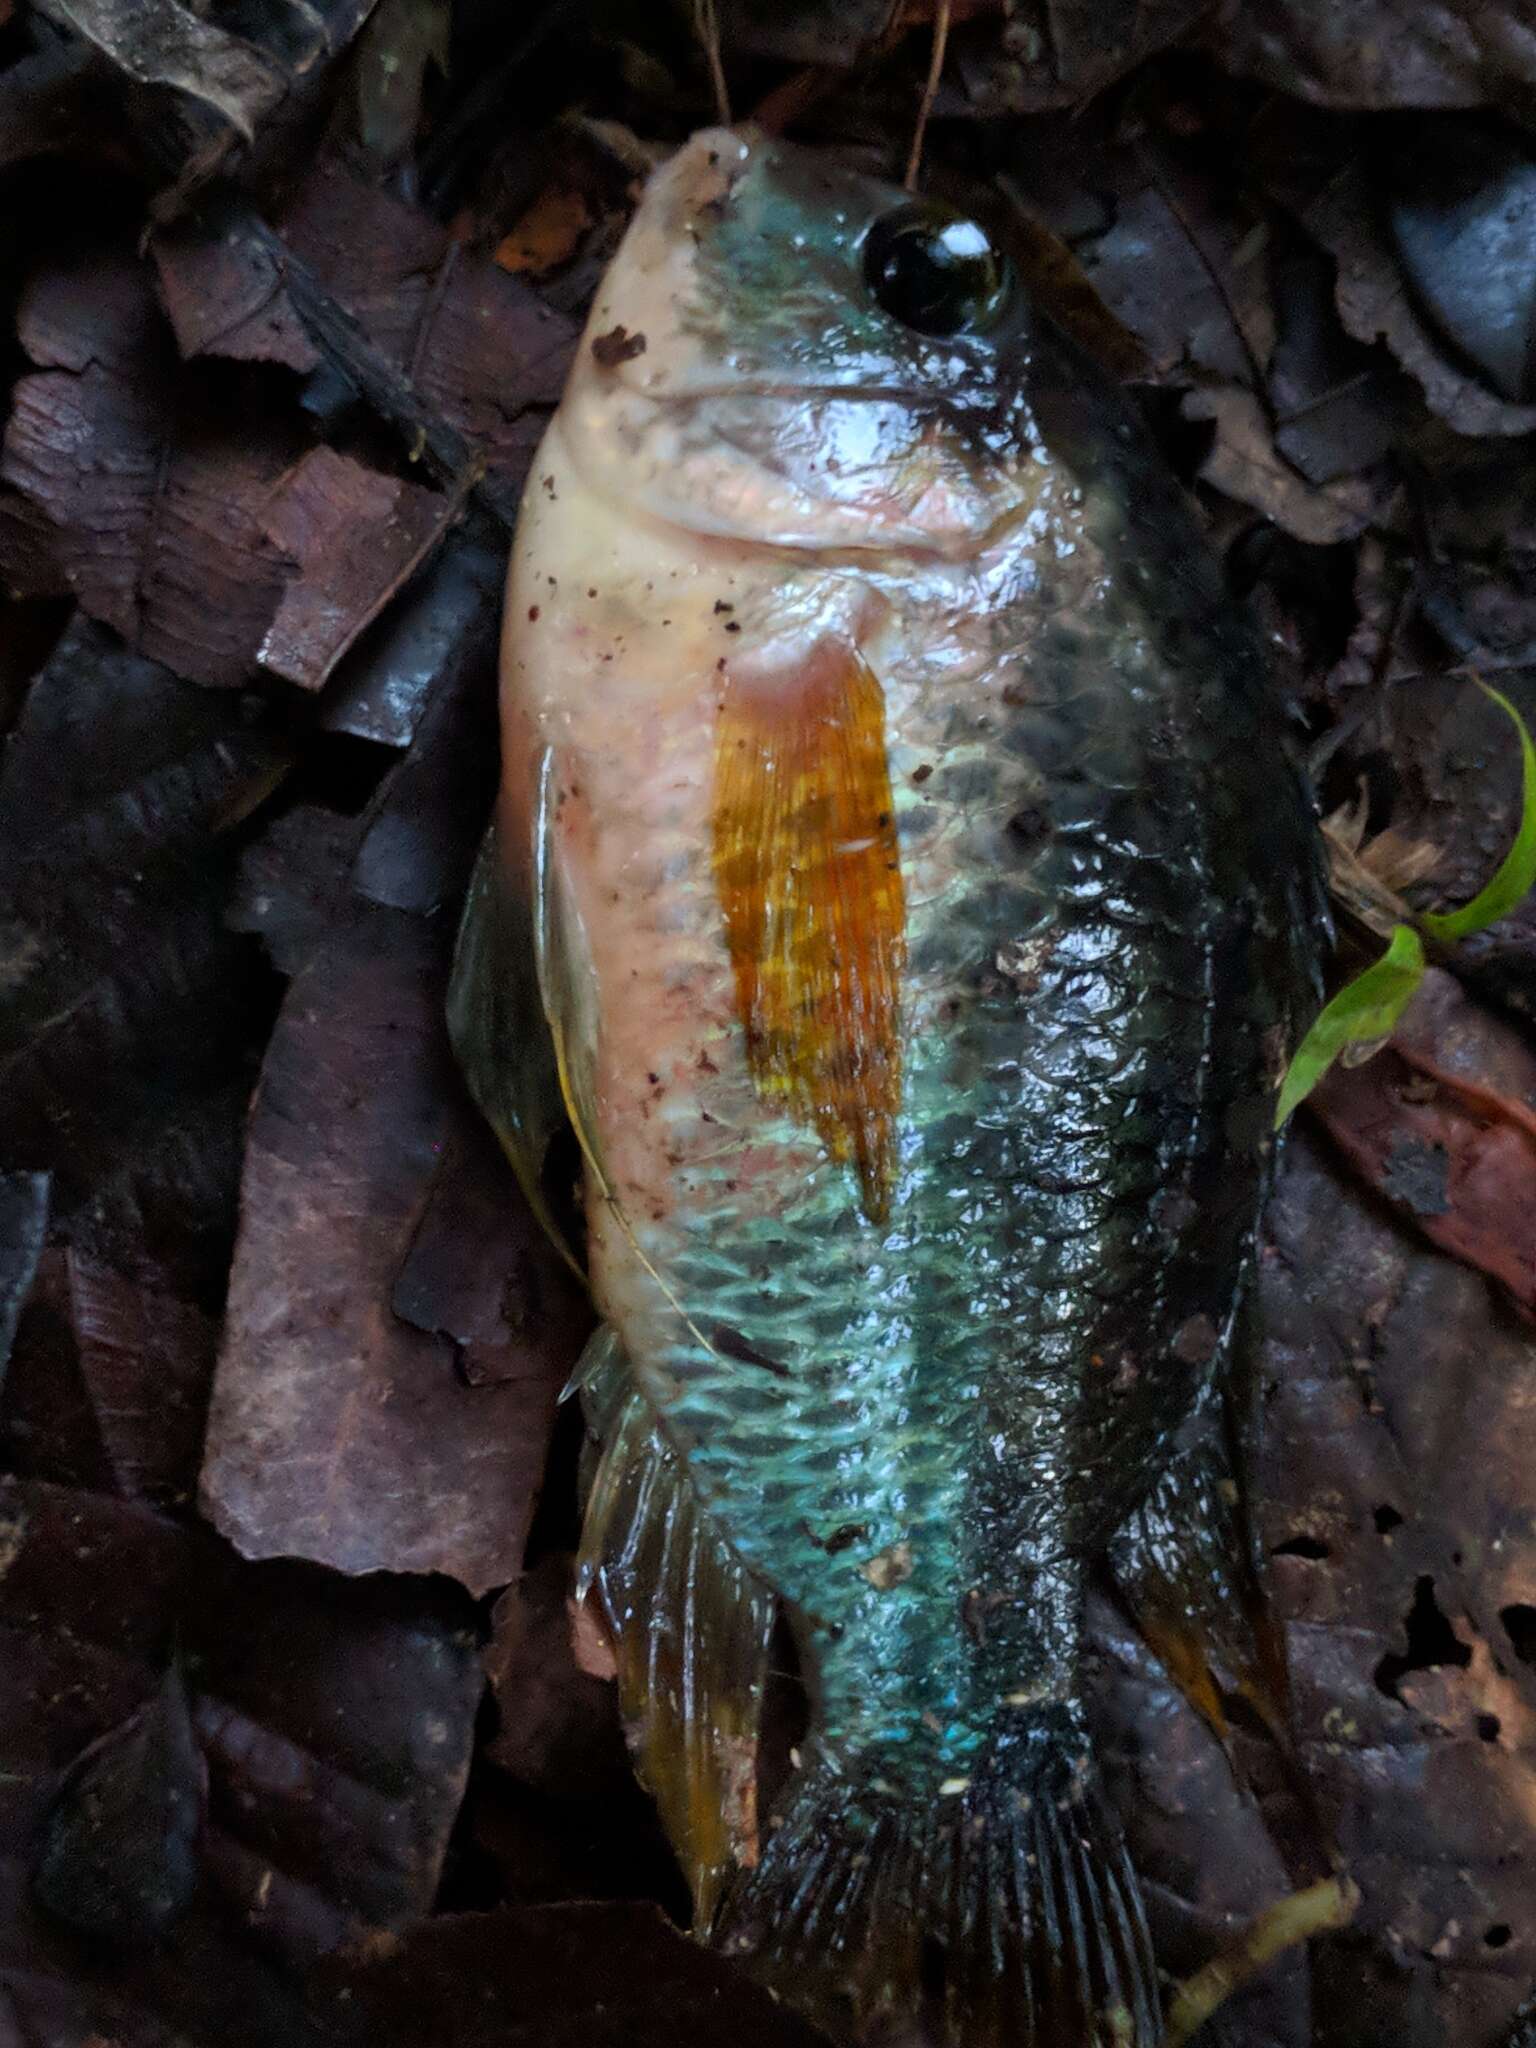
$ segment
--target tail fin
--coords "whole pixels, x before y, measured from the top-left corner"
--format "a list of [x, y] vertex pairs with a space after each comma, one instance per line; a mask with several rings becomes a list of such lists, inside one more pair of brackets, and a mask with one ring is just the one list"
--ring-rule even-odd
[[791, 1785], [756, 1867], [739, 1875], [715, 1919], [711, 1937], [823, 2026], [857, 2038], [884, 2019], [916, 2025], [907, 2037], [944, 2048], [1151, 2048], [1161, 2037], [1157, 1980], [1138, 1887], [1115, 1819], [1097, 1786], [1064, 1762], [1020, 1788], [1017, 1750], [998, 1749], [964, 1785], [949, 1779], [938, 1797], [914, 1803], [874, 1772], [845, 1774], [828, 1755], [809, 1760]]

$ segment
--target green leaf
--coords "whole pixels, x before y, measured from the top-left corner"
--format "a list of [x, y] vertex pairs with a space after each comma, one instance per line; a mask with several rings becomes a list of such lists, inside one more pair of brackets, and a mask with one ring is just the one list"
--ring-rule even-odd
[[1454, 912], [1421, 914], [1418, 921], [1422, 929], [1438, 941], [1454, 941], [1486, 927], [1511, 912], [1536, 884], [1536, 746], [1515, 704], [1478, 678], [1478, 687], [1508, 714], [1519, 734], [1523, 762], [1522, 813], [1516, 838], [1491, 881], [1469, 902]]
[[1392, 1031], [1425, 972], [1425, 957], [1419, 935], [1408, 925], [1396, 926], [1385, 954], [1337, 993], [1316, 1018], [1290, 1062], [1281, 1087], [1275, 1115], [1275, 1129], [1279, 1129], [1320, 1080], [1348, 1044], [1387, 1037]]

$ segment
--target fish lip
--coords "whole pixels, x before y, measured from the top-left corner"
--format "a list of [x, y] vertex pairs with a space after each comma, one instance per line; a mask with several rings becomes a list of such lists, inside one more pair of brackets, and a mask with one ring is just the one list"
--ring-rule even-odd
[[659, 406], [697, 406], [719, 401], [741, 399], [791, 403], [838, 400], [871, 404], [898, 404], [927, 413], [959, 416], [966, 410], [917, 387], [894, 384], [808, 384], [768, 379], [744, 379], [726, 383], [684, 386], [670, 390], [628, 385], [633, 394]]

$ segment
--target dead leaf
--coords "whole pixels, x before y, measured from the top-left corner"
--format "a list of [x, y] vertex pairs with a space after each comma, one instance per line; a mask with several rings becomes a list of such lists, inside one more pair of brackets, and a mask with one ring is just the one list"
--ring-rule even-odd
[[297, 564], [297, 574], [289, 578], [256, 655], [262, 668], [310, 690], [320, 689], [353, 644], [430, 552], [463, 507], [451, 496], [388, 477], [324, 446], [310, 451], [270, 495], [263, 518], [264, 532], [280, 556]]
[[140, 84], [175, 87], [207, 106], [250, 142], [260, 121], [281, 100], [287, 83], [283, 70], [256, 45], [204, 19], [173, 0], [37, 0], [41, 10], [85, 38]]
[[1536, 54], [1522, 7], [1491, 0], [1416, 0], [1406, 8], [1396, 0], [1348, 0], [1348, 4], [1317, 6], [1309, 0], [1271, 0], [1259, 10], [1228, 0], [1207, 38], [1218, 62], [1288, 94], [1342, 109], [1464, 107], [1495, 101], [1518, 107], [1536, 83]]
[[321, 722], [327, 730], [395, 747], [409, 745], [433, 696], [457, 697], [468, 675], [491, 664], [506, 570], [505, 551], [461, 532], [449, 536], [354, 653], [340, 664], [321, 706]]
[[1112, 225], [1080, 250], [1087, 277], [1115, 315], [1142, 341], [1161, 379], [1186, 381], [1195, 375], [1259, 388], [1274, 340], [1262, 221], [1232, 209], [1173, 160], [1167, 151], [1150, 143], [1116, 144], [1105, 155], [1102, 166], [1114, 179], [1115, 215]]
[[197, 1745], [180, 1668], [173, 1658], [155, 1693], [122, 1724], [96, 1739], [71, 1766], [46, 1815], [32, 1873], [33, 1897], [46, 1913], [84, 1935], [111, 1942], [152, 1940], [163, 1936], [188, 1911], [198, 1882], [198, 1851], [207, 1793], [207, 1765]]
[[232, 699], [198, 690], [159, 666], [124, 651], [107, 632], [82, 620], [71, 626], [31, 688], [0, 770], [0, 950], [9, 984], [0, 1017], [0, 1063], [7, 1099], [7, 1149], [12, 1162], [54, 1168], [68, 1202], [112, 1171], [179, 1110], [243, 1071], [251, 1036], [264, 1030], [264, 1005], [242, 945], [220, 929], [222, 896], [234, 857], [223, 835], [271, 791], [286, 766], [286, 753], [262, 719], [248, 719]]
[[595, 220], [584, 193], [574, 187], [549, 186], [518, 219], [496, 248], [495, 260], [500, 267], [511, 272], [540, 276], [568, 261]]
[[[153, 1691], [173, 1638], [180, 1639], [197, 1742], [207, 1761], [211, 1794], [199, 1868], [228, 1912], [288, 1955], [312, 1954], [369, 1928], [401, 1925], [429, 1908], [463, 1788], [481, 1683], [467, 1603], [449, 1589], [378, 1578], [350, 1585], [297, 1567], [247, 1567], [205, 1531], [85, 1492], [0, 1478], [6, 1569], [0, 1576], [0, 1637], [7, 1680], [0, 1706], [0, 1889], [15, 1903], [9, 1880], [57, 1794], [60, 1774], [89, 1742], [124, 1723]], [[57, 1953], [31, 1913], [5, 1912], [0, 1957], [19, 1941], [45, 1956]]]
[[[1219, 1744], [1118, 1610], [1097, 1596], [1090, 1605], [1091, 1681], [1089, 1697], [1098, 1754], [1137, 1868], [1148, 1876], [1144, 1897], [1160, 1966], [1176, 1978], [1196, 1972], [1239, 1926], [1292, 1889], [1286, 1865], [1256, 1805], [1237, 1779]], [[1269, 2048], [1312, 2048], [1310, 1981], [1306, 1955], [1293, 1953], [1239, 1993], [1211, 2022], [1210, 2039], [1224, 2048], [1246, 2048], [1259, 2040]]]
[[11, 63], [0, 75], [0, 167], [51, 157], [99, 157], [107, 164], [127, 169], [133, 157], [124, 130], [120, 100], [109, 74], [88, 45], [71, 40]]
[[1383, 341], [1421, 387], [1430, 410], [1464, 434], [1514, 436], [1536, 431], [1536, 405], [1510, 403], [1453, 362], [1415, 306], [1405, 274], [1378, 229], [1379, 207], [1362, 163], [1355, 157], [1343, 165], [1305, 209], [1302, 222], [1337, 262], [1336, 302], [1346, 331], [1362, 342]]
[[1201, 386], [1187, 392], [1181, 408], [1188, 419], [1213, 421], [1216, 430], [1210, 451], [1200, 466], [1200, 476], [1215, 488], [1271, 518], [1285, 530], [1311, 545], [1331, 545], [1362, 533], [1377, 506], [1377, 493], [1366, 479], [1352, 475], [1321, 486], [1310, 483], [1282, 458], [1261, 401], [1252, 391], [1233, 385], [1218, 387]]
[[1325, 486], [1373, 467], [1390, 454], [1402, 407], [1396, 379], [1384, 371], [1380, 357], [1344, 333], [1333, 299], [1334, 266], [1322, 252], [1294, 233], [1282, 234], [1277, 227], [1270, 268], [1276, 323], [1275, 345], [1268, 365], [1268, 391], [1276, 452], [1311, 484]]
[[395, 163], [409, 152], [421, 122], [425, 73], [429, 63], [445, 74], [448, 68], [451, 22], [450, 0], [383, 0], [372, 13], [357, 45], [354, 74], [359, 139], [370, 154], [385, 163]]
[[620, 1730], [613, 1679], [617, 1670], [610, 1653], [602, 1670], [574, 1652], [570, 1609], [574, 1561], [564, 1553], [545, 1558], [500, 1597], [493, 1614], [493, 1637], [485, 1661], [499, 1709], [499, 1732], [487, 1751], [490, 1760], [520, 1783], [561, 1800], [622, 1801], [632, 1782], [633, 1767]]
[[517, 1189], [510, 1167], [488, 1127], [478, 1123], [456, 1131], [444, 1148], [425, 1206], [395, 1283], [392, 1300], [396, 1315], [417, 1329], [443, 1336], [452, 1344], [457, 1369], [472, 1388], [531, 1379], [546, 1391], [553, 1375], [563, 1385], [577, 1361], [592, 1323], [590, 1303]]
[[1380, 936], [1389, 937], [1393, 926], [1412, 917], [1403, 894], [1431, 876], [1440, 864], [1440, 851], [1433, 843], [1413, 838], [1393, 827], [1365, 839], [1369, 802], [1363, 779], [1355, 802], [1336, 811], [1320, 821], [1329, 866], [1329, 888], [1338, 901]]
[[80, 1245], [44, 1253], [18, 1335], [12, 1377], [0, 1400], [0, 1442], [13, 1469], [66, 1483], [87, 1483], [124, 1498], [166, 1504], [186, 1503], [195, 1484], [214, 1358], [216, 1323], [172, 1288], [166, 1275], [145, 1258], [135, 1273], [120, 1272]]
[[46, 1234], [49, 1200], [49, 1176], [44, 1173], [0, 1171], [0, 1390], [3, 1384], [21, 1310], [30, 1290]]
[[49, 550], [41, 565], [13, 557], [7, 568], [13, 588], [53, 589], [55, 562], [85, 608], [140, 651], [200, 681], [231, 688], [250, 678], [256, 648], [277, 605], [287, 565], [263, 532], [264, 502], [299, 449], [292, 432], [274, 431], [264, 419], [246, 422], [237, 436], [208, 386], [175, 371], [143, 267], [121, 248], [90, 248], [54, 262], [30, 283], [21, 301], [20, 336], [36, 368], [15, 386], [0, 475], [43, 519]]
[[1536, 1060], [1516, 1033], [1467, 1001], [1449, 975], [1431, 968], [1385, 1052], [1361, 1066], [1336, 1069], [1314, 1093], [1310, 1105], [1353, 1168], [1439, 1246], [1497, 1279], [1526, 1313], [1536, 1317]]
[[366, 906], [292, 982], [255, 1097], [242, 1197], [242, 1226], [209, 1425], [202, 1486], [204, 1511], [248, 1556], [304, 1555], [344, 1571], [444, 1571], [478, 1592], [515, 1578], [540, 1480], [566, 1351], [539, 1375], [472, 1389], [457, 1374], [452, 1343], [409, 1327], [390, 1313], [391, 1288], [421, 1214], [441, 1147], [472, 1113], [455, 1086], [441, 1013], [446, 969], [443, 936], [406, 912]]
[[[553, 312], [527, 286], [490, 263], [466, 255], [445, 228], [425, 213], [364, 183], [331, 159], [319, 164], [280, 223], [283, 238], [320, 283], [358, 320], [368, 337], [390, 362], [405, 370], [420, 397], [472, 443], [492, 469], [504, 469], [520, 480], [543, 417], [528, 414], [557, 400], [575, 338], [575, 325]], [[259, 289], [238, 264], [231, 271], [247, 279], [235, 303], [242, 350], [252, 347], [251, 310]], [[161, 271], [178, 269], [190, 248], [201, 267], [206, 245], [180, 234], [161, 248]], [[172, 288], [180, 294], [200, 288], [184, 278]], [[203, 345], [222, 347], [216, 336]]]
[[[1065, 0], [1026, 0], [1003, 11], [1003, 21], [984, 17], [958, 28], [952, 36], [952, 63], [966, 91], [959, 109], [988, 117], [1078, 105], [1109, 86], [1144, 59], [1174, 44], [1196, 24], [1204, 11], [1198, 0], [1104, 0], [1085, 10]], [[834, 20], [847, 10], [831, 5], [827, 10]]]
[[314, 804], [285, 811], [242, 855], [237, 886], [225, 914], [232, 930], [259, 934], [277, 971], [290, 978], [299, 972], [331, 930], [343, 902], [364, 821]]
[[331, 1967], [317, 1983], [313, 2008], [338, 2048], [418, 2048], [425, 2039], [451, 2037], [456, 2048], [676, 2048], [679, 2041], [728, 2039], [738, 2048], [826, 2048], [825, 2039], [720, 1957], [682, 1936], [653, 1905], [570, 1904], [437, 1917], [386, 1950]]
[[1400, 265], [1420, 307], [1455, 356], [1470, 359], [1496, 394], [1515, 405], [1536, 391], [1530, 358], [1536, 319], [1536, 277], [1528, 257], [1536, 222], [1536, 166], [1527, 144], [1503, 124], [1477, 117], [1446, 117], [1435, 124], [1435, 148], [1402, 145], [1389, 155], [1384, 176], [1387, 224]]
[[1534, 1355], [1531, 1333], [1506, 1311], [1479, 1272], [1431, 1250], [1379, 1208], [1362, 1204], [1304, 1131], [1289, 1141], [1286, 1169], [1269, 1215], [1260, 1277], [1266, 1415], [1257, 1488], [1276, 1604], [1289, 1636], [1295, 1727], [1322, 1812], [1364, 1897], [1355, 1928], [1314, 1945], [1311, 1954], [1322, 2048], [1356, 2048], [1363, 2011], [1407, 2048], [1496, 2040], [1536, 1973], [1536, 1935], [1526, 1911], [1536, 1851], [1536, 1687], [1522, 1617], [1536, 1610], [1536, 1578], [1523, 1532], [1536, 1514], [1536, 1415], [1527, 1398]]

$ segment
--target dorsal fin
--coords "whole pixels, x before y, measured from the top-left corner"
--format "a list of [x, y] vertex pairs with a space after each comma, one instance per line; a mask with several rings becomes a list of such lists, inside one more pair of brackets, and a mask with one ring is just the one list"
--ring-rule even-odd
[[833, 1157], [854, 1164], [867, 1216], [878, 1222], [888, 1211], [901, 1083], [898, 991], [905, 954], [905, 908], [886, 746], [883, 691], [853, 642], [824, 638], [795, 673], [729, 678], [717, 726], [712, 852], [750, 1065], [758, 1090], [813, 1126]]

